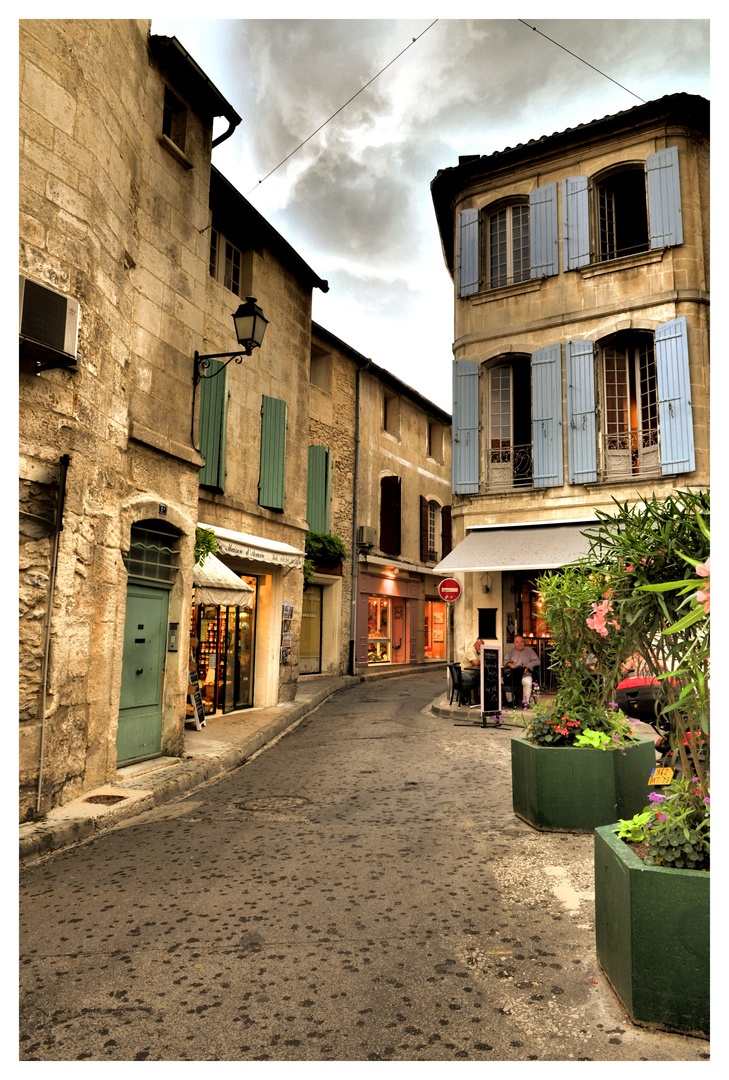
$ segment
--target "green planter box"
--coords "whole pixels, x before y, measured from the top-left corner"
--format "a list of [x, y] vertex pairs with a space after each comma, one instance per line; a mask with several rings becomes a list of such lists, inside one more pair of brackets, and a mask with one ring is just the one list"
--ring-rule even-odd
[[617, 823], [595, 829], [595, 909], [597, 960], [633, 1022], [708, 1037], [710, 1028], [710, 965], [709, 961], [710, 873], [646, 865], [628, 846], [616, 837]]
[[647, 805], [649, 790], [647, 782], [655, 763], [654, 741], [644, 737], [625, 751], [567, 747], [547, 747], [534, 744], [515, 737], [511, 742], [512, 784], [513, 807], [515, 814], [537, 829], [561, 831], [590, 832], [595, 828], [638, 813]]

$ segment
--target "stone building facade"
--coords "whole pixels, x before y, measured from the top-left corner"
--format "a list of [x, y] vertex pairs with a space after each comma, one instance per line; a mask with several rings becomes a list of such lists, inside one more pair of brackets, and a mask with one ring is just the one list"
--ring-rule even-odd
[[626, 502], [654, 494], [659, 498], [676, 487], [705, 488], [709, 483], [709, 160], [708, 101], [678, 94], [484, 157], [461, 158], [458, 166], [440, 171], [431, 186], [446, 262], [454, 280], [455, 310], [453, 435], [454, 551], [437, 568], [463, 580], [463, 600], [456, 603], [456, 639], [459, 648], [481, 635], [492, 645], [508, 647], [517, 632], [531, 637], [544, 658], [542, 677], [547, 677], [548, 637], [540, 619], [534, 582], [540, 571], [563, 565], [587, 547], [581, 532], [597, 508], [609, 512], [613, 498]]
[[[20, 814], [43, 812], [109, 780], [128, 762], [183, 753], [188, 694], [190, 629], [195, 627], [193, 554], [199, 521], [225, 533], [220, 554], [256, 599], [255, 694], [245, 704], [272, 704], [295, 693], [306, 504], [296, 479], [306, 467], [312, 287], [326, 287], [282, 238], [211, 168], [214, 117], [221, 116], [229, 125], [216, 142], [231, 135], [241, 119], [176, 39], [151, 36], [149, 20], [25, 20], [20, 23], [20, 599]], [[259, 354], [217, 376], [221, 397], [211, 391], [216, 379], [193, 385], [194, 353], [231, 352], [237, 347], [230, 316], [249, 291], [265, 306], [270, 328]], [[228, 451], [221, 470], [210, 427], [220, 405], [227, 419], [216, 431]], [[288, 489], [271, 495], [280, 472], [288, 476]], [[201, 452], [201, 409], [205, 410], [205, 453]], [[220, 259], [213, 261], [213, 234]]]
[[310, 448], [331, 455], [330, 529], [345, 542], [350, 556], [334, 574], [318, 567], [305, 607], [321, 612], [321, 671], [361, 673], [445, 660], [445, 605], [439, 598], [433, 566], [450, 548], [450, 415], [319, 325], [313, 325], [310, 401]]

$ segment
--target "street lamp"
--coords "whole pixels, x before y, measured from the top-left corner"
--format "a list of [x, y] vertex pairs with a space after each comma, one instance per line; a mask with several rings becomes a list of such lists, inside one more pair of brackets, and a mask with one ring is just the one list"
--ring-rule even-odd
[[[245, 303], [241, 303], [232, 317], [234, 321], [236, 337], [241, 348], [235, 352], [211, 354], [200, 354], [195, 350], [194, 361], [193, 383], [195, 387], [203, 379], [213, 378], [225, 369], [232, 360], [240, 364], [244, 358], [252, 355], [253, 349], [261, 345], [268, 322], [254, 297], [246, 297]], [[210, 374], [206, 374], [212, 360], [225, 358], [227, 362]]]

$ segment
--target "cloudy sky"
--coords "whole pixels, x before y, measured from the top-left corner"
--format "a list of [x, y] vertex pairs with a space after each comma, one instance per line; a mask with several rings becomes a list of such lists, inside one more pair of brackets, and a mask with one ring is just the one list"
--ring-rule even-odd
[[[307, 19], [195, 19], [152, 15], [152, 33], [175, 35], [244, 120], [233, 136], [213, 152], [213, 163], [331, 286], [327, 294], [314, 290], [314, 320], [450, 412], [453, 292], [440, 247], [429, 186], [439, 169], [457, 165], [459, 154], [487, 154], [676, 92], [709, 95], [709, 20], [651, 19], [579, 20], [564, 18], [495, 19], [412, 18], [368, 19], [314, 17], [313, 6]], [[405, 53], [277, 170], [279, 164], [404, 49]], [[648, 5], [637, 3], [627, 9], [638, 14]], [[396, 2], [385, 10], [397, 14]]]

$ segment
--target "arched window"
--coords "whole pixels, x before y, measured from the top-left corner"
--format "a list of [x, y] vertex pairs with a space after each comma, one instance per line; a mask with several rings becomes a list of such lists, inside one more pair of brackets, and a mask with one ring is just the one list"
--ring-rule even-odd
[[595, 189], [596, 195], [596, 210], [598, 229], [598, 249], [600, 261], [610, 260], [648, 250], [649, 240], [645, 169], [642, 165], [614, 173], [597, 181]]
[[489, 491], [502, 490], [532, 486], [532, 448], [531, 379], [529, 357], [520, 357], [496, 364], [487, 370], [487, 486]]
[[602, 385], [604, 397], [604, 413], [603, 428], [605, 473], [606, 479], [660, 474], [659, 427], [657, 381], [653, 334], [618, 334], [602, 346]]

